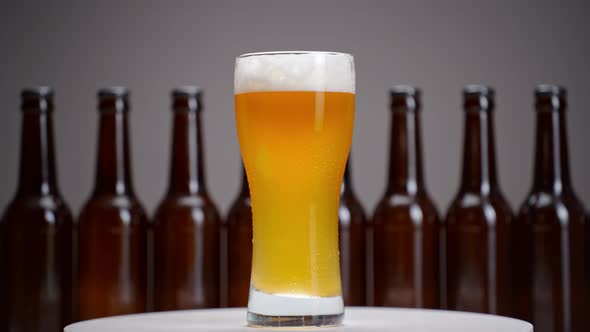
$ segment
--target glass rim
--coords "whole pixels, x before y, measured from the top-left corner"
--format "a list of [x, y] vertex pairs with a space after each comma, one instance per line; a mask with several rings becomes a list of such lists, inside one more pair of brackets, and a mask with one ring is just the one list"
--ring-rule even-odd
[[349, 53], [332, 51], [265, 51], [263, 52], [255, 52], [247, 53], [239, 55], [236, 59], [248, 58], [249, 57], [269, 55], [304, 55], [321, 54], [325, 55], [346, 56], [352, 58], [354, 58], [353, 54]]

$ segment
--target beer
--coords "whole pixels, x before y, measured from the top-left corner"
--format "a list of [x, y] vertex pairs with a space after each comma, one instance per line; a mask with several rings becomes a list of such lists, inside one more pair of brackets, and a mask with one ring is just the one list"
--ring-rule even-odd
[[389, 170], [388, 181], [385, 194], [378, 204], [373, 217], [374, 265], [374, 305], [381, 306], [411, 307], [420, 308], [438, 308], [440, 292], [439, 283], [439, 230], [440, 224], [437, 211], [426, 190], [422, 170], [422, 154], [419, 117], [421, 108], [420, 93], [418, 89], [407, 86], [396, 86], [391, 91], [391, 108], [392, 114]]
[[567, 332], [586, 331], [590, 326], [588, 315], [590, 292], [589, 256], [588, 246], [590, 242], [588, 223], [584, 221], [584, 210], [573, 189], [570, 177], [566, 126], [566, 91], [562, 87], [551, 85], [539, 85], [535, 90], [536, 126], [536, 135], [533, 182], [531, 190], [521, 207], [514, 229], [514, 278], [515, 282], [514, 293], [515, 313], [517, 317], [531, 321], [538, 332]]
[[352, 57], [348, 54], [320, 52], [280, 52], [245, 55], [238, 58], [236, 63], [235, 92], [236, 119], [239, 141], [251, 191], [253, 212], [253, 254], [249, 308], [249, 324], [256, 326], [307, 326], [332, 325], [340, 322], [343, 313], [338, 255], [338, 212], [339, 192], [352, 137], [354, 110], [354, 75]]
[[52, 90], [48, 87], [37, 87], [23, 90], [21, 95], [22, 129], [19, 178], [17, 191], [15, 196], [6, 209], [0, 223], [0, 331], [39, 331], [58, 332], [73, 320], [73, 289], [75, 289], [73, 268], [75, 237], [75, 229], [70, 211], [62, 197], [58, 188], [55, 161], [52, 114], [54, 107]]
[[493, 113], [494, 109], [494, 93], [491, 88], [475, 85], [464, 88], [465, 132], [463, 154], [463, 167], [460, 188], [448, 211], [445, 224], [446, 230], [446, 280], [448, 309], [506, 315], [511, 313], [510, 259], [513, 254], [510, 248], [511, 225], [512, 217], [510, 207], [500, 191], [496, 170], [496, 159], [494, 141]]
[[366, 304], [366, 253], [365, 242], [366, 234], [366, 215], [355, 193], [352, 185], [350, 159], [347, 163], [341, 188], [339, 210], [338, 214], [339, 220], [339, 240], [340, 266], [342, 278], [342, 292], [345, 306], [362, 306]]
[[227, 284], [228, 294], [228, 307], [242, 307], [247, 306], [248, 300], [248, 294], [250, 287], [250, 280], [252, 256], [252, 220], [251, 201], [249, 189], [245, 171], [242, 166], [242, 182], [241, 189], [238, 196], [232, 204], [227, 217], [226, 227], [227, 237], [227, 260], [228, 280]]
[[[337, 166], [342, 160], [346, 160], [349, 144], [338, 144], [338, 141], [351, 142], [354, 97], [352, 93], [328, 92], [289, 91], [285, 92], [255, 92], [236, 95], [236, 116], [240, 141], [246, 169], [250, 174], [254, 214], [254, 249], [252, 283], [254, 287], [271, 293], [304, 294], [326, 297], [338, 296], [341, 292], [337, 247], [330, 242], [337, 242], [336, 220], [339, 192], [343, 170]], [[323, 98], [323, 110], [317, 110], [315, 103], [318, 98]], [[324, 239], [316, 244], [311, 245], [310, 232], [316, 239]]]
[[154, 245], [155, 307], [156, 311], [167, 310], [216, 307], [220, 306], [220, 219], [218, 211], [208, 193], [205, 179], [204, 160], [204, 149], [201, 116], [203, 110], [201, 92], [199, 88], [189, 86], [176, 89], [172, 92], [173, 106], [173, 137], [169, 184], [168, 191], [157, 209], [154, 219]]
[[79, 276], [80, 280], [79, 313], [81, 320], [107, 316], [137, 313], [146, 311], [148, 263], [147, 249], [148, 223], [145, 211], [137, 198], [132, 185], [128, 122], [129, 110], [128, 92], [126, 88], [115, 87], [100, 90], [98, 94], [99, 122], [99, 138], [95, 185], [90, 198], [83, 207], [79, 219]]

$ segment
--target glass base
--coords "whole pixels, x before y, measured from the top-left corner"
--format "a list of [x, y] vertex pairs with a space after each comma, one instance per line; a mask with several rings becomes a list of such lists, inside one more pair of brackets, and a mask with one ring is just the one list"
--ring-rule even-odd
[[247, 316], [248, 326], [253, 327], [286, 327], [290, 328], [301, 327], [332, 327], [340, 325], [342, 322], [344, 314], [327, 315], [291, 316], [266, 316], [248, 312]]
[[268, 294], [251, 287], [249, 297], [247, 321], [249, 326], [256, 327], [326, 327], [335, 326], [341, 324], [344, 314], [344, 308], [343, 301], [341, 296], [329, 297], [322, 297], [303, 295], [281, 294]]

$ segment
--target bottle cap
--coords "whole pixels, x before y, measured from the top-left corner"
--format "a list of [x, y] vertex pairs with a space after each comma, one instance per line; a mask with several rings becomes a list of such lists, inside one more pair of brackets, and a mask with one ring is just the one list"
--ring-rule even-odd
[[52, 111], [53, 107], [53, 89], [48, 86], [38, 86], [34, 87], [30, 87], [26, 88], [21, 91], [21, 111], [34, 111], [47, 112]]
[[201, 95], [202, 94], [202, 90], [200, 87], [196, 86], [183, 86], [173, 89], [172, 94], [173, 97], [197, 97]]
[[567, 106], [567, 93], [566, 89], [561, 86], [557, 85], [549, 84], [541, 84], [536, 86], [534, 90], [535, 100], [535, 108], [539, 111], [556, 111], [565, 110]]
[[476, 84], [465, 85], [463, 89], [464, 111], [492, 111], [495, 106], [494, 98], [495, 100], [495, 93], [494, 89], [488, 86]]
[[172, 90], [172, 108], [174, 112], [180, 112], [187, 111], [191, 112], [202, 111], [203, 108], [202, 97], [203, 92], [202, 89], [196, 86], [182, 86], [176, 88]]
[[125, 87], [119, 86], [111, 86], [113, 87], [108, 87], [100, 89], [98, 93], [98, 97], [101, 98], [127, 98], [129, 95], [129, 89]]
[[126, 112], [130, 110], [128, 98], [130, 94], [129, 89], [125, 87], [119, 86], [113, 86], [109, 87], [103, 88], [98, 91], [98, 95], [99, 103], [98, 108], [100, 112]]
[[395, 85], [390, 89], [391, 103], [391, 109], [394, 111], [416, 111], [420, 109], [421, 103], [421, 92], [419, 88], [407, 85]]

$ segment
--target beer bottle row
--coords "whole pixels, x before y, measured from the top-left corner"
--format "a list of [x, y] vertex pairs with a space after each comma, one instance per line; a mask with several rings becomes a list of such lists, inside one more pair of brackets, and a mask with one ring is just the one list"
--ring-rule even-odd
[[[180, 87], [172, 92], [173, 135], [168, 189], [150, 222], [132, 187], [129, 132], [129, 91], [119, 87], [103, 89], [98, 94], [99, 126], [98, 151], [94, 189], [75, 223], [59, 191], [56, 176], [52, 121], [53, 95], [50, 88], [42, 87], [22, 91], [22, 127], [20, 172], [17, 193], [0, 220], [0, 331], [58, 331], [72, 321], [137, 312], [229, 306], [246, 306], [250, 287], [252, 218], [248, 185], [242, 169], [242, 186], [224, 221], [209, 195], [203, 165], [202, 95], [197, 87]], [[495, 92], [489, 87], [473, 85], [463, 89], [464, 131], [463, 165], [459, 191], [442, 219], [425, 187], [420, 132], [421, 99], [419, 89], [400, 85], [391, 89], [391, 133], [389, 169], [385, 193], [368, 219], [352, 187], [350, 164], [346, 168], [341, 191], [339, 215], [340, 257], [344, 304], [448, 309], [507, 315], [531, 321], [540, 332], [578, 332], [589, 326], [587, 311], [590, 306], [590, 223], [585, 220], [583, 207], [574, 194], [570, 177], [566, 129], [566, 93], [563, 88], [544, 84], [535, 89], [536, 136], [533, 187], [515, 217], [501, 192], [497, 178], [493, 120]]]

